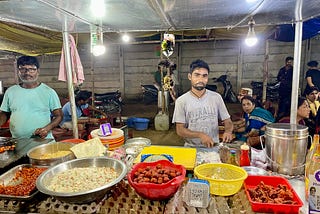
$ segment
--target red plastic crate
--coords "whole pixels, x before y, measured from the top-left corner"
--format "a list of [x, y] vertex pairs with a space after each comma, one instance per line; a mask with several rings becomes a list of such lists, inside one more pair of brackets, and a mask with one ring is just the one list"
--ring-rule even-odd
[[[303, 206], [303, 203], [288, 181], [284, 178], [279, 176], [248, 176], [248, 178], [244, 181], [244, 185], [247, 196], [251, 204], [252, 209], [254, 212], [275, 213], [288, 213], [292, 214], [295, 213], [299, 213], [299, 208]], [[261, 203], [253, 201], [250, 196], [248, 189], [253, 189], [262, 181], [263, 181], [265, 185], [269, 185], [275, 187], [279, 184], [285, 185], [292, 191], [293, 195], [293, 200], [297, 203], [295, 204], [281, 204], [265, 203]]]

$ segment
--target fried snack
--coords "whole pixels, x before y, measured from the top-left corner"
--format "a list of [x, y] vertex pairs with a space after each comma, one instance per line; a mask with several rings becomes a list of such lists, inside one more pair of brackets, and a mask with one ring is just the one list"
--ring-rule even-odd
[[138, 168], [138, 169], [135, 173], [133, 179], [134, 182], [141, 183], [143, 182], [150, 183], [160, 184], [165, 183], [176, 177], [181, 175], [181, 172], [177, 171], [179, 170], [172, 169], [168, 169], [163, 166], [160, 164], [159, 164], [155, 167], [148, 166], [145, 168]]
[[292, 192], [286, 185], [278, 184], [276, 188], [270, 185], [266, 185], [262, 180], [254, 189], [248, 189], [251, 199], [256, 202], [261, 203], [285, 204], [296, 204], [296, 203], [293, 198], [293, 194]]
[[45, 168], [38, 168], [30, 167], [32, 168], [24, 167], [22, 169], [17, 172], [16, 173], [14, 178], [12, 179], [8, 185], [0, 185], [0, 194], [16, 196], [25, 196], [30, 195], [31, 192], [35, 189], [36, 185], [36, 180], [41, 173], [47, 169]]

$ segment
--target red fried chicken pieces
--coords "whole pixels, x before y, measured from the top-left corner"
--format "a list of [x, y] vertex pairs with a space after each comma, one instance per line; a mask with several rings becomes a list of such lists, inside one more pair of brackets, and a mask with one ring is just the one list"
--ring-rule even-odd
[[296, 203], [293, 199], [293, 194], [291, 190], [285, 185], [281, 184], [278, 184], [276, 188], [270, 185], [266, 185], [262, 180], [256, 187], [252, 189], [248, 189], [251, 199], [256, 202], [263, 203], [284, 204], [296, 204]]

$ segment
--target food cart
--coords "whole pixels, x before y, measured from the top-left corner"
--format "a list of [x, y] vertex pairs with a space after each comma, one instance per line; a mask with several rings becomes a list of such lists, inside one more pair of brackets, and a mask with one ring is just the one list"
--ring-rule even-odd
[[[127, 161], [127, 169], [125, 169], [126, 156], [121, 157], [116, 155], [110, 158], [111, 154], [107, 153], [108, 158], [102, 157], [75, 159], [63, 162], [46, 169], [37, 180], [37, 188], [32, 193], [25, 196], [19, 196], [0, 194], [0, 211], [6, 212], [31, 213], [236, 213], [240, 212], [249, 213], [255, 213], [246, 191], [242, 184], [247, 175], [246, 171], [237, 166], [226, 164], [227, 169], [236, 168], [236, 172], [242, 171], [239, 180], [232, 174], [222, 180], [209, 178], [211, 195], [203, 195], [195, 197], [193, 201], [186, 197], [189, 183], [194, 176], [206, 180], [207, 175], [201, 176], [201, 168], [208, 167], [213, 164], [215, 170], [219, 170], [220, 160], [220, 156], [225, 154], [222, 148], [218, 146], [208, 149], [144, 145], [148, 139], [142, 138], [133, 138], [123, 147], [130, 152], [134, 148], [139, 150], [134, 156], [134, 166]], [[107, 166], [111, 161], [121, 173], [121, 177], [115, 180], [113, 185], [109, 188], [99, 188], [94, 191], [88, 191], [81, 194], [75, 193], [68, 194], [51, 192], [46, 189], [47, 180], [67, 168], [74, 166], [78, 167], [89, 164], [92, 168], [95, 162], [100, 166]], [[185, 171], [179, 183], [174, 180], [175, 184], [167, 183], [159, 187], [160, 194], [155, 194], [152, 185], [148, 188], [140, 188], [133, 186], [131, 178], [140, 167], [146, 164], [155, 166], [159, 163]], [[259, 177], [250, 179], [258, 182], [266, 177], [279, 184], [289, 182], [294, 190], [296, 204], [282, 206], [282, 210], [286, 209], [295, 213], [306, 213], [307, 209], [304, 197], [304, 185], [303, 176], [285, 176], [287, 180], [275, 172], [260, 170], [252, 166], [247, 172]], [[0, 177], [3, 183], [7, 182], [9, 172], [28, 165], [29, 161], [25, 156], [26, 152], [34, 147], [39, 147], [39, 143], [46, 146], [46, 140], [25, 140], [18, 141], [19, 145], [16, 151], [8, 151], [1, 157], [6, 157], [3, 167], [4, 172]], [[141, 158], [151, 153], [159, 160], [151, 162], [140, 162]], [[207, 203], [204, 207], [194, 206], [195, 202], [207, 199]], [[173, 164], [163, 157], [173, 157]], [[219, 172], [214, 176], [224, 176], [226, 172]], [[168, 190], [172, 185], [176, 185], [175, 189]], [[147, 191], [145, 196], [140, 190]], [[124, 160], [119, 162], [114, 157]], [[187, 154], [188, 160], [182, 157]], [[233, 186], [233, 182], [237, 183], [237, 187]], [[257, 204], [259, 209], [263, 205]], [[160, 155], [167, 151], [165, 156]], [[280, 182], [273, 180], [282, 179]], [[130, 156], [134, 154], [129, 152]]]
[[[302, 22], [312, 18], [318, 16], [319, 6], [318, 2], [314, 0], [280, 1], [262, 0], [256, 2], [252, 5], [247, 5], [242, 1], [236, 2], [232, 0], [217, 0], [206, 3], [199, 1], [143, 1], [137, 0], [128, 2], [120, 1], [103, 6], [111, 12], [113, 7], [113, 13], [108, 14], [108, 18], [102, 18], [98, 19], [88, 14], [89, 1], [80, 2], [75, 0], [53, 2], [44, 0], [23, 2], [24, 1], [0, 1], [1, 20], [50, 30], [57, 32], [63, 32], [64, 48], [65, 49], [68, 74], [68, 88], [71, 99], [73, 94], [70, 63], [68, 53], [69, 46], [68, 41], [68, 34], [73, 33], [91, 32], [93, 27], [102, 28], [105, 32], [110, 31], [118, 32], [131, 31], [166, 31], [170, 29], [174, 31], [196, 29], [207, 29], [209, 34], [214, 28], [233, 29], [240, 27], [247, 27], [247, 20], [254, 15], [255, 22], [261, 25], [282, 24], [295, 24], [296, 33], [295, 42], [295, 58], [292, 99], [291, 115], [295, 115], [296, 107], [297, 88], [299, 80], [300, 59], [302, 32]], [[58, 201], [50, 196], [38, 194], [30, 200], [4, 199], [0, 200], [0, 206], [9, 212], [18, 212], [22, 210], [26, 212], [51, 213], [67, 212], [74, 213], [107, 213], [127, 212], [136, 213], [170, 213], [176, 209], [184, 209], [191, 213], [205, 213], [203, 209], [192, 208], [181, 204], [179, 191], [168, 201], [151, 201], [140, 198], [126, 182], [119, 182], [112, 192], [100, 201], [96, 201], [89, 204], [73, 205]], [[212, 197], [209, 206], [210, 212], [228, 212], [232, 210], [251, 212], [244, 192], [242, 190], [235, 195], [226, 197]], [[8, 156], [9, 151], [2, 155], [3, 160], [10, 160], [13, 156], [16, 159], [0, 168], [5, 172], [17, 161], [24, 157], [31, 145], [35, 146], [38, 142], [34, 139], [19, 139], [17, 143], [16, 152]], [[299, 179], [291, 180], [300, 197], [304, 197], [303, 187], [304, 183]], [[239, 206], [230, 206], [230, 201], [237, 201]], [[215, 18], [211, 16], [219, 11]], [[181, 15], [180, 11], [188, 11]], [[149, 20], [150, 24], [144, 21]]]

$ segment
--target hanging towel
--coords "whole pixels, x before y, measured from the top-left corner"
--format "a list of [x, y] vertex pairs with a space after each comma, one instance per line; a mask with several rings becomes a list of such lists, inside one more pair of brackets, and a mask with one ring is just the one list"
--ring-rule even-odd
[[[70, 51], [71, 57], [72, 73], [73, 83], [76, 84], [81, 84], [85, 80], [83, 71], [83, 67], [76, 47], [75, 41], [72, 35], [69, 35]], [[60, 63], [58, 80], [62, 81], [66, 81], [67, 79], [67, 73], [65, 64], [64, 51], [62, 47], [62, 49]]]

